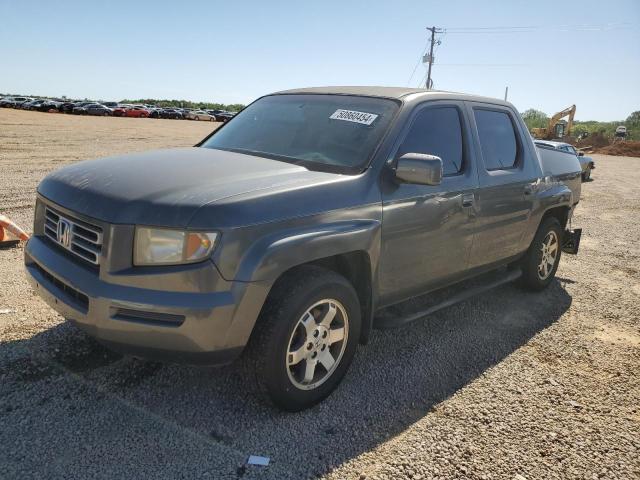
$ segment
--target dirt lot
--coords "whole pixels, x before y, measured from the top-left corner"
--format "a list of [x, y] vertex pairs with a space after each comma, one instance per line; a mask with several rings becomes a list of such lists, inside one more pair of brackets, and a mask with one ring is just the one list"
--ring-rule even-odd
[[[517, 479], [568, 478], [585, 479], [640, 478], [640, 204], [640, 158], [597, 156], [593, 181], [583, 185], [583, 198], [573, 225], [585, 228], [579, 257], [563, 256], [557, 279], [543, 294], [529, 294], [510, 286], [456, 306], [403, 329], [375, 332], [369, 346], [361, 347], [343, 384], [325, 403], [300, 414], [284, 414], [259, 401], [238, 365], [220, 369], [164, 365], [113, 355], [68, 324], [31, 293], [24, 278], [21, 249], [0, 250], [0, 309], [10, 309], [0, 315], [0, 467], [3, 478], [129, 478], [308, 478], [466, 478]], [[31, 230], [34, 189], [44, 174], [66, 163], [81, 159], [152, 148], [194, 144], [213, 128], [212, 124], [183, 121], [79, 117], [0, 109], [0, 210]], [[249, 454], [270, 456], [269, 467], [245, 466]]]

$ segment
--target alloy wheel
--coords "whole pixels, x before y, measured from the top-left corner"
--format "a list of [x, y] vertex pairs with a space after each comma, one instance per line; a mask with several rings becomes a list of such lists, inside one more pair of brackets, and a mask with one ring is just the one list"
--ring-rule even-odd
[[289, 340], [286, 361], [287, 372], [290, 380], [298, 389], [305, 390], [315, 389], [325, 382], [335, 371], [341, 360], [347, 345], [349, 329], [349, 322], [346, 310], [342, 304], [334, 299], [324, 299], [313, 304], [301, 317], [298, 321]]
[[546, 280], [552, 272], [558, 257], [559, 249], [559, 240], [555, 231], [550, 230], [545, 237], [542, 243], [540, 263], [538, 265], [538, 275], [541, 280]]

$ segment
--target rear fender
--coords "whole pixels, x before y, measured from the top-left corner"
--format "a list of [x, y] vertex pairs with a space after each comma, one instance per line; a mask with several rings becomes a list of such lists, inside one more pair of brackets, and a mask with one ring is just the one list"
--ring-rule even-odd
[[538, 190], [536, 203], [527, 230], [523, 236], [522, 243], [520, 250], [524, 251], [528, 249], [534, 237], [545, 214], [552, 209], [560, 207], [567, 208], [569, 219], [573, 206], [577, 202], [572, 191], [566, 184], [555, 181], [549, 186], [545, 188], [544, 185]]

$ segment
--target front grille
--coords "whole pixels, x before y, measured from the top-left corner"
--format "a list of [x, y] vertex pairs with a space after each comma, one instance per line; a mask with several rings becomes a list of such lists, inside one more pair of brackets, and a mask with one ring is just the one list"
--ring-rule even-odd
[[44, 232], [46, 236], [57, 244], [86, 261], [99, 266], [101, 253], [103, 237], [102, 229], [98, 227], [79, 220], [70, 218], [55, 211], [47, 207], [45, 211], [45, 217]]
[[81, 292], [73, 288], [52, 275], [35, 263], [35, 266], [42, 275], [59, 290], [59, 295], [64, 297], [66, 300], [75, 305], [78, 310], [86, 314], [88, 310], [89, 300], [87, 296]]

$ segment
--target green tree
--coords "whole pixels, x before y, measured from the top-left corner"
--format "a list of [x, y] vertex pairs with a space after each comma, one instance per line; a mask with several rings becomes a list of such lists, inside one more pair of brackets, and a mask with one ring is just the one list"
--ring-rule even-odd
[[628, 116], [625, 123], [626, 123], [628, 127], [631, 127], [636, 128], [640, 127], [640, 110], [632, 113]]
[[534, 128], [542, 128], [548, 126], [549, 117], [543, 112], [539, 110], [533, 109], [528, 109], [521, 115], [526, 124], [528, 129], [530, 130]]

